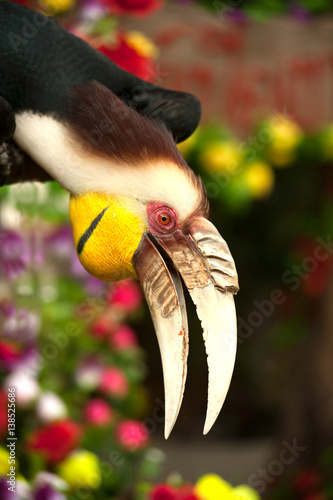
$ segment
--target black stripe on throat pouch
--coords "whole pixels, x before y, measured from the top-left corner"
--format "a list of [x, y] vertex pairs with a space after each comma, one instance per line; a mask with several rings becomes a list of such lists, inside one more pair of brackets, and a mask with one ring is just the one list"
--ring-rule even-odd
[[105, 212], [108, 210], [109, 206], [107, 206], [101, 211], [91, 223], [90, 225], [82, 235], [79, 240], [77, 246], [77, 252], [79, 256], [81, 254], [83, 250], [85, 245], [91, 236], [101, 220]]

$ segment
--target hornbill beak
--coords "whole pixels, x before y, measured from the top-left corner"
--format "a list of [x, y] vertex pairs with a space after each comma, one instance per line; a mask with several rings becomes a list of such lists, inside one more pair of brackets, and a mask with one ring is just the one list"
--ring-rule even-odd
[[238, 291], [238, 278], [234, 262], [227, 245], [214, 226], [207, 219], [198, 216], [191, 219], [183, 230], [178, 228], [171, 233], [157, 236], [145, 231], [138, 248], [133, 257], [133, 264], [142, 286], [152, 317], [158, 340], [162, 360], [165, 394], [165, 437], [168, 438], [178, 416], [183, 396], [187, 370], [187, 360], [189, 344], [187, 317], [184, 296], [180, 276], [181, 276], [197, 309], [197, 313], [202, 325], [209, 370], [208, 403], [204, 434], [208, 433], [220, 412], [230, 384], [236, 355], [237, 334], [236, 315], [233, 295]]

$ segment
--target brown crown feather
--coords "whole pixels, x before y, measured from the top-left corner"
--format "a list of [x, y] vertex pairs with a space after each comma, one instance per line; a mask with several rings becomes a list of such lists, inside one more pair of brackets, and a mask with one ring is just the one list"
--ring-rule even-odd
[[85, 85], [75, 86], [67, 96], [68, 102], [66, 109], [66, 121], [72, 132], [74, 137], [80, 144], [86, 154], [109, 159], [116, 163], [123, 164], [133, 167], [138, 167], [146, 165], [158, 160], [166, 160], [177, 166], [186, 173], [189, 179], [198, 191], [198, 207], [196, 212], [206, 216], [208, 212], [208, 203], [205, 189], [201, 181], [188, 166], [178, 149], [172, 135], [163, 123], [140, 114], [128, 106], [112, 92], [100, 83], [94, 81]]
[[162, 123], [140, 114], [128, 106], [118, 97], [103, 85], [97, 82], [91, 82], [85, 85], [75, 86], [69, 95], [66, 117], [69, 124], [76, 136], [87, 150], [97, 156], [104, 157], [133, 166], [137, 166], [150, 160], [157, 158], [169, 159], [183, 167], [187, 166], [178, 150], [171, 134]]

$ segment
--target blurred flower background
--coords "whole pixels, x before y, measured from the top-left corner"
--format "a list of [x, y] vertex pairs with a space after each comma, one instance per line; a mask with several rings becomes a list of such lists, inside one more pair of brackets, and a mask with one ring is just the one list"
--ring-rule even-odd
[[[154, 443], [163, 426], [163, 405], [156, 404], [156, 394], [162, 395], [159, 359], [156, 346], [152, 347], [153, 330], [137, 282], [130, 280], [110, 285], [89, 276], [78, 262], [68, 221], [68, 194], [55, 183], [20, 185], [0, 188], [0, 361], [1, 381], [0, 404], [0, 499], [27, 500], [258, 500], [262, 492], [269, 499], [323, 500], [333, 498], [333, 486], [332, 381], [332, 330], [331, 305], [333, 298], [332, 226], [333, 222], [333, 125], [327, 124], [308, 131], [295, 116], [274, 110], [253, 123], [251, 134], [245, 140], [219, 120], [208, 120], [179, 148], [190, 166], [203, 178], [212, 207], [213, 220], [230, 246], [239, 271], [242, 291], [237, 299], [239, 352], [232, 386], [221, 419], [212, 431], [210, 444], [223, 439], [245, 440], [274, 437], [277, 446], [265, 468], [256, 471], [244, 482], [234, 465], [233, 484], [209, 470], [203, 459], [195, 478], [182, 477], [182, 472], [163, 473], [165, 454]], [[123, 19], [148, 17], [166, 7], [162, 0], [20, 0], [21, 4], [56, 17], [62, 24], [124, 69], [143, 79], [163, 85], [158, 59], [162, 48], [142, 31], [127, 29]], [[241, 30], [246, 24], [285, 14], [297, 23], [306, 23], [333, 10], [330, 1], [228, 2], [225, 22]], [[198, 393], [203, 394], [207, 381], [201, 374], [202, 347], [194, 339], [200, 325], [192, 325], [189, 385], [178, 427], [181, 444], [188, 446], [184, 436], [198, 432], [205, 401], [198, 403]], [[8, 386], [16, 388], [16, 494], [8, 491], [9, 464], [8, 431]], [[288, 467], [281, 457], [286, 444], [295, 440], [304, 451]], [[177, 7], [187, 9], [194, 5], [221, 12], [224, 2], [178, 0]], [[231, 35], [223, 39], [223, 49], [232, 53], [239, 45], [239, 38]]]

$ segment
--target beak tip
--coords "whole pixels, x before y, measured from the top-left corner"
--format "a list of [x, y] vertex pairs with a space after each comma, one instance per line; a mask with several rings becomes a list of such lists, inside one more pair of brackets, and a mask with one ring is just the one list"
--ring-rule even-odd
[[168, 439], [171, 433], [174, 426], [174, 422], [171, 426], [170, 423], [166, 422], [165, 425], [164, 436], [166, 441]]
[[208, 433], [211, 429], [214, 424], [217, 417], [212, 421], [211, 419], [206, 418], [205, 425], [204, 423], [203, 435], [207, 435]]

